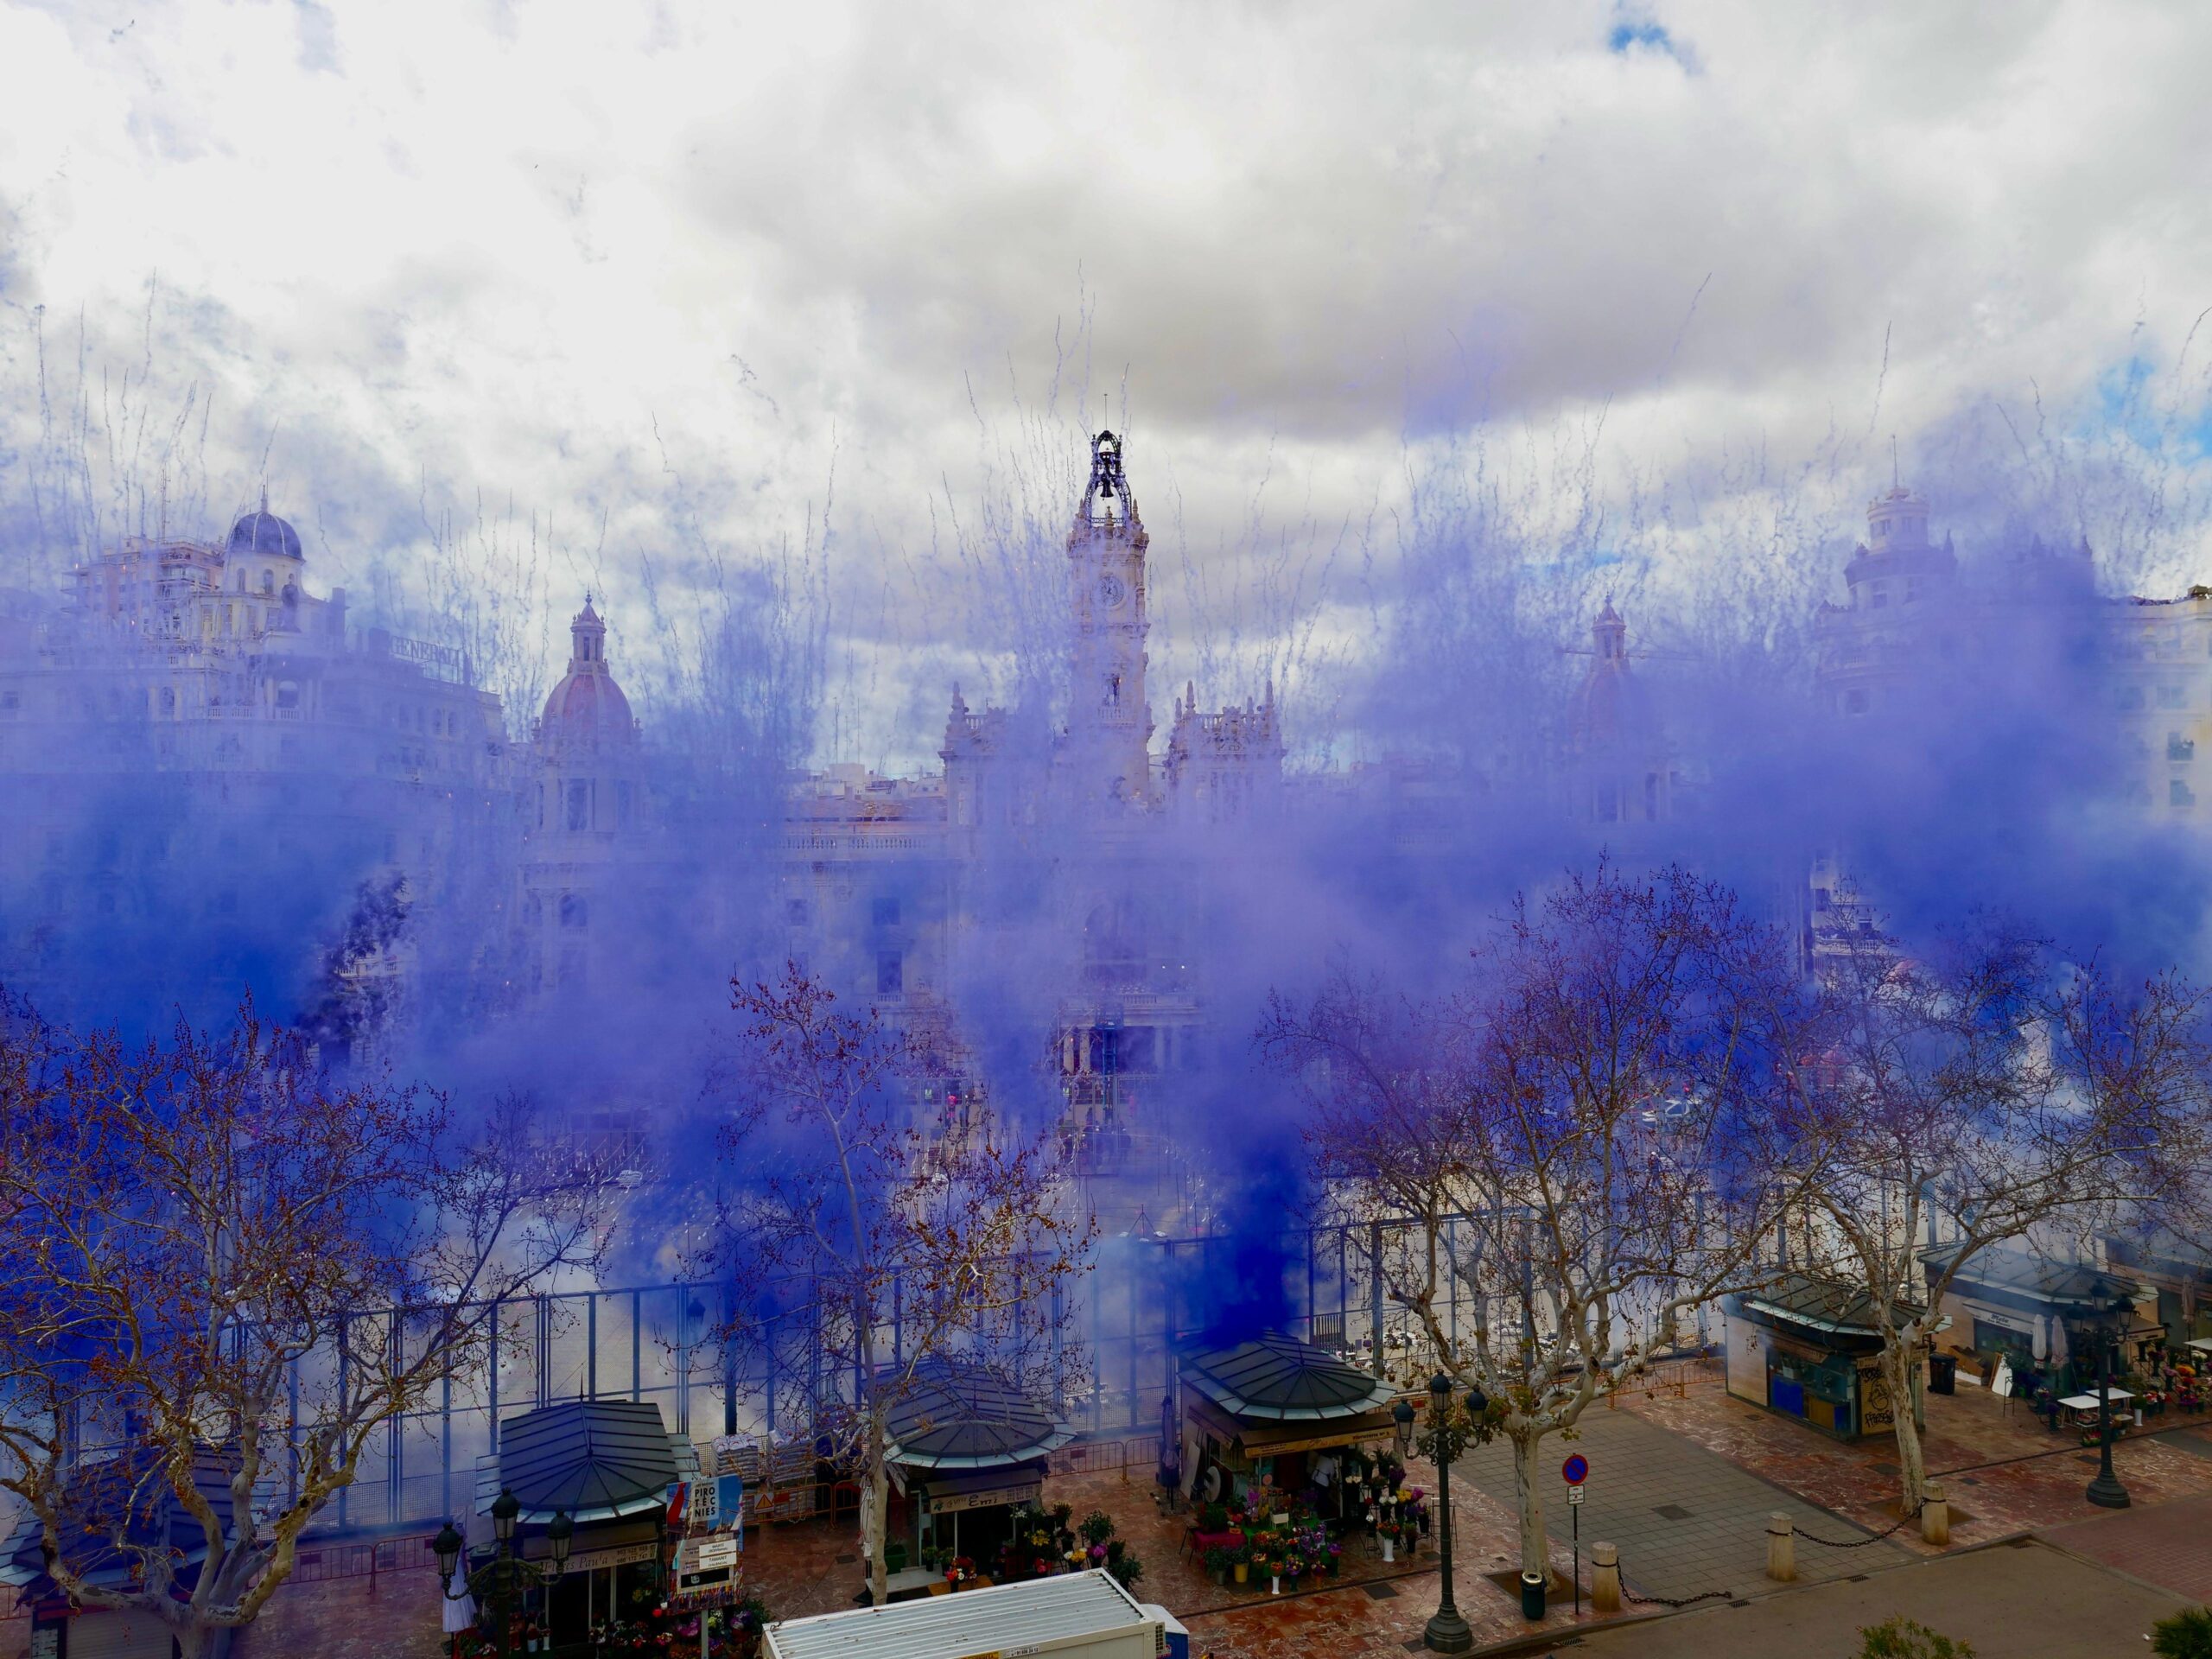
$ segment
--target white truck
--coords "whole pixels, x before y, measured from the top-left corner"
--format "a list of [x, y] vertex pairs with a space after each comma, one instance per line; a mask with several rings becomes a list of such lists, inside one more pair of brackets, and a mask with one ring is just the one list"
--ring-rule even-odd
[[1139, 1604], [1103, 1569], [772, 1624], [765, 1634], [768, 1659], [1016, 1659], [1017, 1656], [1054, 1656], [1056, 1659], [1160, 1659], [1171, 1650], [1162, 1617]]

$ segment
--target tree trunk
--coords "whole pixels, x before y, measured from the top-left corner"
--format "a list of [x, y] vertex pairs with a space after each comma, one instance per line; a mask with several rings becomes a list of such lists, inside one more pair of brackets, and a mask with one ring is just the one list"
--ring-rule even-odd
[[869, 1497], [863, 1520], [863, 1541], [870, 1562], [870, 1590], [873, 1605], [880, 1607], [887, 1602], [887, 1569], [886, 1553], [887, 1526], [888, 1480], [880, 1414], [870, 1409], [866, 1472]]
[[1523, 1430], [1508, 1430], [1513, 1445], [1522, 1572], [1548, 1575], [1548, 1550], [1535, 1463], [1543, 1432], [1533, 1426]]
[[1880, 1373], [1891, 1395], [1898, 1462], [1900, 1493], [1905, 1512], [1916, 1511], [1919, 1504], [1925, 1475], [1923, 1452], [1914, 1408], [1912, 1349], [1894, 1338], [1885, 1345], [1880, 1358]]

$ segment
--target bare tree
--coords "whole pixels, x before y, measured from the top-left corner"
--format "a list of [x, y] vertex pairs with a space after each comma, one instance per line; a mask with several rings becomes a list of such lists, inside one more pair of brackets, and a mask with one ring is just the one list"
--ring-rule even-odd
[[713, 1086], [728, 1093], [734, 1114], [723, 1134], [724, 1166], [739, 1185], [721, 1205], [718, 1265], [736, 1281], [739, 1313], [722, 1334], [738, 1351], [765, 1354], [778, 1370], [791, 1331], [821, 1344], [819, 1367], [781, 1367], [785, 1376], [819, 1377], [808, 1402], [819, 1427], [858, 1457], [868, 1486], [861, 1516], [874, 1601], [887, 1596], [882, 1528], [889, 1497], [887, 1423], [928, 1377], [949, 1364], [985, 1373], [1011, 1393], [1054, 1405], [1084, 1368], [1063, 1341], [1066, 1293], [1089, 1268], [1096, 1224], [1076, 1212], [1047, 1135], [1029, 1137], [988, 1116], [968, 1132], [933, 1141], [914, 1128], [911, 1090], [937, 1069], [937, 1056], [922, 1040], [893, 1029], [876, 1012], [843, 1014], [828, 988], [791, 963], [777, 983], [733, 982], [733, 1006], [744, 1020], [734, 1067]]
[[1312, 1150], [1335, 1202], [1366, 1217], [1406, 1222], [1405, 1243], [1382, 1263], [1389, 1294], [1414, 1315], [1444, 1371], [1482, 1388], [1515, 1454], [1523, 1571], [1541, 1573], [1548, 1562], [1536, 1460], [1544, 1437], [1571, 1432], [1583, 1411], [1669, 1343], [1682, 1313], [1764, 1277], [1758, 1240], [1793, 1185], [1777, 1176], [1802, 1110], [1796, 1071], [1811, 1016], [1779, 933], [1742, 915], [1726, 890], [1675, 868], [1639, 882], [1604, 866], [1516, 909], [1497, 936], [1477, 951], [1473, 980], [1455, 995], [1417, 1002], [1338, 976], [1306, 1007], [1275, 1000], [1261, 1035], [1264, 1050], [1312, 1090]]
[[[229, 1631], [251, 1623], [289, 1573], [302, 1532], [355, 1477], [375, 1434], [432, 1398], [443, 1377], [467, 1381], [492, 1360], [493, 1333], [483, 1306], [595, 1254], [595, 1174], [532, 1151], [525, 1104], [506, 1100], [468, 1132], [442, 1098], [416, 1090], [335, 1082], [310, 1065], [305, 1043], [244, 1007], [236, 1027], [212, 1037], [181, 1023], [165, 1039], [133, 1045], [111, 1030], [73, 1036], [10, 1002], [0, 1015], [0, 1481], [38, 1520], [54, 1585], [82, 1607], [148, 1611], [164, 1621], [188, 1659], [226, 1650]], [[131, 1569], [127, 1586], [95, 1579], [102, 1565], [119, 1560]], [[188, 1525], [149, 1527], [164, 1510]]]
[[[1802, 1190], [1803, 1207], [1789, 1233], [1807, 1268], [1853, 1286], [1882, 1338], [1881, 1375], [1893, 1402], [1902, 1503], [1917, 1508], [1925, 1473], [1911, 1384], [1948, 1290], [1985, 1251], [2012, 1240], [2039, 1244], [2070, 1231], [2077, 1236], [2129, 1210], [2152, 1213], [2188, 1201], [2205, 1169], [2212, 1065], [2207, 993], [2171, 974], [2126, 983], [2101, 962], [2069, 963], [2014, 928], [1986, 923], [1943, 939], [1924, 955], [1908, 957], [1888, 938], [1856, 936], [1821, 961], [1833, 1042], [1814, 1090], [1823, 1181]], [[1947, 1248], [1929, 1254], [1939, 1225]]]

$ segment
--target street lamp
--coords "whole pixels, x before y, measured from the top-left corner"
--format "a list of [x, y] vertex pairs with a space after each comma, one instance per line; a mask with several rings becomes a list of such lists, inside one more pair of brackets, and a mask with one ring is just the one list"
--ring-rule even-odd
[[1402, 1463], [1410, 1456], [1413, 1446], [1415, 1410], [1409, 1402], [1402, 1398], [1394, 1408], [1393, 1413], [1396, 1448]]
[[565, 1510], [557, 1511], [546, 1529], [550, 1550], [550, 1578], [557, 1579], [564, 1573], [570, 1552], [575, 1528], [573, 1517]]
[[[2129, 1508], [2133, 1499], [2113, 1470], [2111, 1433], [2112, 1354], [2119, 1337], [2100, 1319], [2095, 1331], [2100, 1351], [2100, 1376], [2098, 1418], [2100, 1452], [2100, 1471], [2088, 1485], [2085, 1496], [2092, 1504], [2110, 1509]], [[2133, 1299], [2115, 1300], [2110, 1311], [2117, 1315], [2133, 1308]]]
[[[1430, 1650], [1444, 1653], [1465, 1653], [1472, 1648], [1472, 1631], [1456, 1606], [1453, 1590], [1452, 1535], [1448, 1472], [1452, 1453], [1448, 1415], [1451, 1405], [1451, 1377], [1440, 1371], [1430, 1381], [1431, 1420], [1439, 1480], [1439, 1522], [1441, 1580], [1440, 1605], [1425, 1627], [1422, 1641]], [[1470, 1390], [1468, 1407], [1471, 1415], [1478, 1415], [1488, 1403], [1478, 1385]], [[1404, 1421], [1409, 1427], [1412, 1408], [1402, 1402]]]

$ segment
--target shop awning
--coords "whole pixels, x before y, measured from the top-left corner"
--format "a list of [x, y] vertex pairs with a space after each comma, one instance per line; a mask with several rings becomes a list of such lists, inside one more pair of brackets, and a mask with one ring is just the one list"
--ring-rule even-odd
[[563, 1510], [578, 1523], [645, 1513], [664, 1503], [666, 1489], [678, 1478], [677, 1461], [658, 1406], [652, 1402], [600, 1399], [563, 1402], [506, 1421], [502, 1424], [496, 1466], [487, 1484], [494, 1497], [501, 1485], [512, 1491], [523, 1506], [519, 1520], [525, 1524], [544, 1524]]
[[984, 1369], [944, 1362], [924, 1362], [900, 1401], [887, 1415], [887, 1460], [915, 1470], [1003, 1470], [1046, 1455], [1074, 1439], [1073, 1432], [1042, 1406]]
[[1280, 1332], [1267, 1332], [1249, 1340], [1185, 1355], [1179, 1368], [1184, 1382], [1244, 1425], [1258, 1422], [1319, 1423], [1362, 1416], [1391, 1402], [1398, 1391], [1391, 1383], [1357, 1369], [1328, 1351]]

